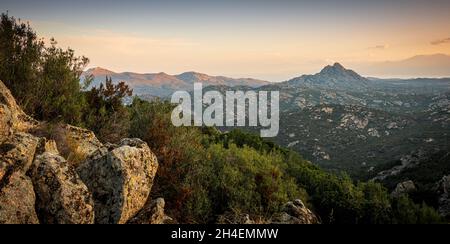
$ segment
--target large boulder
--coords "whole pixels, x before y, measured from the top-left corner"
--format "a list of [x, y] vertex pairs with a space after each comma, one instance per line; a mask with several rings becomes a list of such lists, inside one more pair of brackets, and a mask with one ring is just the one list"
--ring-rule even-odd
[[0, 81], [0, 144], [4, 141], [15, 132], [25, 132], [37, 126], [39, 123], [24, 113], [20, 107], [17, 104], [14, 98], [8, 88]]
[[53, 224], [89, 224], [94, 223], [94, 206], [91, 194], [86, 186], [64, 158], [56, 154], [46, 152], [36, 157], [33, 167], [31, 170], [32, 179], [36, 196], [36, 208], [39, 218], [42, 223]]
[[15, 133], [14, 135], [10, 136], [7, 140], [0, 144], [0, 181], [8, 174], [12, 174], [13, 172], [20, 171], [24, 173], [29, 169], [34, 157], [39, 141], [39, 139], [29, 134], [23, 133]]
[[307, 208], [301, 200], [298, 199], [292, 202], [288, 202], [285, 206], [284, 212], [275, 216], [272, 223], [277, 224], [320, 224], [320, 222], [316, 215], [309, 209]]
[[399, 183], [398, 183], [396, 187], [392, 193], [391, 192], [391, 197], [395, 198], [399, 198], [400, 196], [407, 195], [416, 191], [417, 191], [417, 189], [413, 181], [407, 181]]
[[39, 224], [39, 221], [35, 211], [35, 194], [31, 180], [20, 172], [14, 172], [12, 175], [0, 181], [0, 224]]
[[146, 143], [138, 139], [123, 139], [120, 144], [116, 146], [110, 145], [110, 148], [103, 148], [98, 150], [79, 166], [77, 170], [81, 178], [92, 192], [95, 204], [95, 213], [96, 223], [104, 224], [125, 223], [139, 212], [145, 204], [149, 196], [158, 165], [156, 157], [152, 152]]

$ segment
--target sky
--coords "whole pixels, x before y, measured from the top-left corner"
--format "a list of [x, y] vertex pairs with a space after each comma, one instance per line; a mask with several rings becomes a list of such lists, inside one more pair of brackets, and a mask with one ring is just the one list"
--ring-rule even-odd
[[[30, 23], [39, 35], [47, 39], [54, 37], [60, 46], [73, 48], [78, 55], [84, 55], [90, 58], [90, 67], [102, 67], [119, 72], [126, 71], [145, 73], [158, 72], [177, 74], [187, 71], [194, 71], [215, 75], [224, 75], [234, 77], [249, 77], [275, 81], [281, 81], [306, 73], [317, 73], [324, 65], [336, 62], [355, 67], [373, 63], [406, 59], [416, 55], [441, 54], [450, 55], [450, 0], [399, 0], [395, 1], [335, 0], [307, 1], [295, 0], [227, 0], [217, 1], [213, 0], [119, 1], [62, 1], [0, 0], [0, 10]], [[364, 74], [376, 76], [380, 74]]]

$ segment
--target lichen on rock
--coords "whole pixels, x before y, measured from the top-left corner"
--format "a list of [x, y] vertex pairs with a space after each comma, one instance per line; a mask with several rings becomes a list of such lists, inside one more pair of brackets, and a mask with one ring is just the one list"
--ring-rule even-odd
[[138, 139], [124, 139], [117, 147], [108, 149], [104, 148], [98, 150], [79, 166], [77, 170], [81, 178], [86, 184], [93, 194], [95, 206], [96, 223], [105, 224], [125, 223], [131, 218], [137, 214], [145, 204], [149, 196], [158, 165], [157, 159], [145, 142]]
[[2, 179], [0, 186], [0, 224], [39, 224], [39, 221], [35, 211], [35, 194], [31, 180], [20, 172], [15, 172], [7, 178], [9, 179]]
[[34, 187], [37, 199], [36, 203], [38, 215], [42, 223], [53, 224], [89, 224], [94, 223], [94, 209], [92, 197], [88, 189], [76, 173], [74, 169], [70, 167], [66, 160], [60, 156], [52, 153], [47, 152], [36, 157], [31, 173]]

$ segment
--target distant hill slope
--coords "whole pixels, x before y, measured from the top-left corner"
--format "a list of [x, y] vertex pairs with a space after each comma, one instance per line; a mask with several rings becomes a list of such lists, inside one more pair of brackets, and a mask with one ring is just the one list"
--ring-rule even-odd
[[[414, 151], [421, 149], [425, 150], [438, 149], [449, 152], [450, 124], [450, 79], [438, 79], [426, 78], [405, 80], [366, 78], [338, 63], [326, 67], [315, 75], [305, 75], [280, 83], [274, 83], [255, 89], [259, 91], [280, 91], [280, 132], [273, 141], [298, 152], [306, 158], [330, 170], [345, 171], [356, 178], [368, 173], [372, 173], [379, 166], [398, 160]], [[216, 90], [222, 92], [238, 87], [211, 86], [204, 90]], [[262, 128], [247, 128], [248, 130], [257, 132]], [[252, 88], [238, 88], [245, 91]]]
[[357, 67], [359, 71], [363, 73], [377, 76], [390, 77], [390, 76], [395, 77], [446, 77], [450, 76], [450, 56], [445, 54], [436, 54], [432, 55], [418, 55], [407, 59], [396, 61], [391, 61], [374, 63], [364, 64]]
[[270, 83], [266, 81], [248, 78], [238, 78], [238, 79], [221, 76], [210, 76], [205, 74], [194, 72], [187, 72], [177, 75], [171, 75], [164, 73], [153, 73], [143, 74], [128, 72], [118, 73], [105, 69], [97, 67], [85, 71], [83, 75], [92, 75], [96, 78], [91, 86], [97, 86], [105, 81], [106, 76], [111, 77], [114, 82], [124, 81], [134, 89], [135, 95], [165, 97], [178, 90], [185, 90], [189, 91], [193, 89], [193, 84], [200, 81], [205, 86], [227, 86], [231, 87], [240, 86], [259, 87]]

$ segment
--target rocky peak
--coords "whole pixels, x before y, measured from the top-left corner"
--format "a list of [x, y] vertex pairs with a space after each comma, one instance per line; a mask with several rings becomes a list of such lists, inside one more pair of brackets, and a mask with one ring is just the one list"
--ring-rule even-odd
[[321, 70], [320, 74], [341, 74], [346, 72], [347, 71], [340, 63], [336, 63], [332, 65], [328, 65]]
[[115, 72], [108, 70], [104, 68], [98, 67], [93, 68], [89, 69], [83, 73], [88, 74], [90, 74], [96, 76], [100, 76], [111, 75], [115, 74]]
[[353, 91], [358, 90], [360, 91], [368, 89], [369, 81], [352, 70], [347, 69], [339, 63], [335, 63], [334, 65], [329, 65], [324, 68], [318, 73], [314, 75], [306, 75], [287, 81], [287, 85], [320, 89], [345, 90], [351, 90]]
[[196, 81], [206, 80], [210, 78], [212, 78], [211, 77], [205, 74], [194, 72], [186, 72], [179, 75], [177, 75], [177, 79], [178, 78], [187, 82], [188, 82], [192, 83]]
[[348, 81], [365, 81], [367, 80], [352, 70], [347, 69], [339, 63], [335, 63], [333, 66], [329, 65], [322, 69], [320, 73], [316, 74], [316, 76], [322, 76], [330, 78], [339, 81], [343, 82]]

